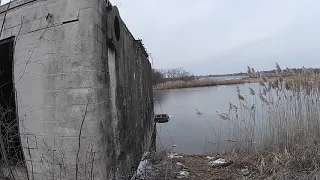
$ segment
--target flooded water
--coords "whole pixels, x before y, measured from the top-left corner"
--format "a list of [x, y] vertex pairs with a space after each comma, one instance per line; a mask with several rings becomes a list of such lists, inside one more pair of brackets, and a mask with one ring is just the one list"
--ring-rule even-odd
[[[240, 101], [237, 98], [236, 85], [231, 85], [227, 86], [220, 86], [208, 87], [192, 88], [156, 91], [154, 93], [155, 113], [164, 113], [172, 116], [168, 123], [161, 124], [157, 124], [157, 146], [158, 150], [171, 149], [173, 144], [177, 145], [176, 151], [181, 153], [190, 154], [200, 154], [206, 152], [219, 152], [223, 151], [225, 143], [220, 143], [229, 139], [228, 135], [225, 133], [229, 126], [227, 122], [218, 116], [217, 112], [226, 112], [229, 108], [229, 102], [236, 103]], [[238, 85], [245, 96], [249, 94], [249, 86], [255, 89], [259, 88], [257, 84]]]

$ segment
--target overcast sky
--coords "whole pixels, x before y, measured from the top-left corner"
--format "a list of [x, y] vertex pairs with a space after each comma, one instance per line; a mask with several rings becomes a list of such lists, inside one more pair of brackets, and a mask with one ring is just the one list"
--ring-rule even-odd
[[1, 1], [1, 5], [8, 3], [10, 0], [0, 0]]
[[[320, 0], [314, 0], [203, 0], [199, 1], [191, 0], [110, 0], [113, 4], [119, 7], [121, 16], [134, 36], [142, 39], [147, 49], [153, 56], [154, 68], [161, 69], [182, 67], [196, 74], [216, 74], [246, 71], [246, 66], [251, 66], [258, 70], [268, 70], [273, 68], [276, 61], [283, 67], [320, 67]], [[3, 3], [9, 0], [2, 0]]]
[[155, 69], [182, 67], [197, 74], [216, 74], [246, 71], [246, 65], [251, 66], [258, 70], [265, 70], [274, 69], [274, 63], [278, 62], [282, 67], [320, 67], [320, 0], [314, 0], [229, 0], [147, 0], [115, 0], [111, 2], [119, 7], [121, 16], [135, 37], [142, 39], [147, 49], [153, 56]]

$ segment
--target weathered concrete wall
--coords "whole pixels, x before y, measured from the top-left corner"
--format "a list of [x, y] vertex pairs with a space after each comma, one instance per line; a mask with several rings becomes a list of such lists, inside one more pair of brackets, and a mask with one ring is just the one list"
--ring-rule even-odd
[[110, 178], [121, 179], [127, 179], [138, 164], [143, 153], [148, 147], [153, 128], [153, 104], [151, 76], [151, 67], [146, 54], [139, 42], [135, 40], [123, 23], [121, 23], [122, 48], [115, 50], [107, 46], [107, 32], [108, 22], [107, 3], [102, 0], [20, 0], [12, 2], [6, 15], [7, 5], [0, 7], [0, 24], [2, 24], [5, 15], [4, 29], [1, 35], [0, 40], [10, 37], [15, 36], [14, 63], [14, 77], [21, 139], [28, 173], [30, 179], [75, 179], [76, 175], [80, 179], [106, 179]]

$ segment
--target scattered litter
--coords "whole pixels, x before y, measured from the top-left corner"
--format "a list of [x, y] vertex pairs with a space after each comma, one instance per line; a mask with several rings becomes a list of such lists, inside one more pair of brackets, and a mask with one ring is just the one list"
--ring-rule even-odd
[[169, 155], [168, 158], [172, 159], [173, 158], [183, 158], [183, 156], [179, 156], [177, 153], [173, 153]]
[[248, 168], [244, 168], [246, 169], [242, 169], [241, 172], [243, 176], [248, 176], [250, 174], [250, 170], [249, 172]]
[[224, 159], [222, 158], [220, 158], [214, 161], [211, 162], [214, 164], [224, 164], [228, 162]]
[[181, 162], [177, 162], [176, 165], [180, 166], [184, 166], [183, 165]]
[[209, 160], [213, 160], [215, 158], [210, 156], [209, 156], [205, 157]]
[[211, 160], [208, 164], [211, 166], [227, 166], [231, 164], [232, 164], [232, 162], [228, 162], [228, 161], [222, 158], [219, 158], [219, 159], [212, 161]]
[[189, 172], [185, 171], [180, 171], [178, 176], [176, 177], [180, 179], [182, 178], [186, 178], [185, 177], [189, 176]]

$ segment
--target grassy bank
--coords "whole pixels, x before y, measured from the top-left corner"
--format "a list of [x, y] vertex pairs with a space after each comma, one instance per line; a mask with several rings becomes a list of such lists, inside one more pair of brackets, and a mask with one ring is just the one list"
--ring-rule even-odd
[[199, 87], [213, 86], [222, 85], [228, 85], [241, 84], [253, 81], [255, 81], [254, 79], [250, 80], [241, 79], [229, 80], [223, 80], [207, 79], [203, 79], [201, 80], [183, 81], [171, 81], [160, 84], [158, 84], [153, 88], [157, 90], [174, 89], [179, 89], [184, 88]]
[[[248, 83], [256, 83], [262, 80], [259, 78], [251, 78], [249, 79], [238, 79], [226, 80], [206, 79], [197, 80], [187, 81], [170, 81], [163, 83], [155, 85], [154, 88], [156, 90], [175, 89], [189, 88], [196, 87], [219, 86], [217, 85], [232, 85]], [[273, 81], [277, 79], [276, 77], [269, 77], [271, 78], [266, 78], [267, 83], [268, 82]], [[293, 78], [291, 77], [286, 77], [282, 79], [288, 80]]]

